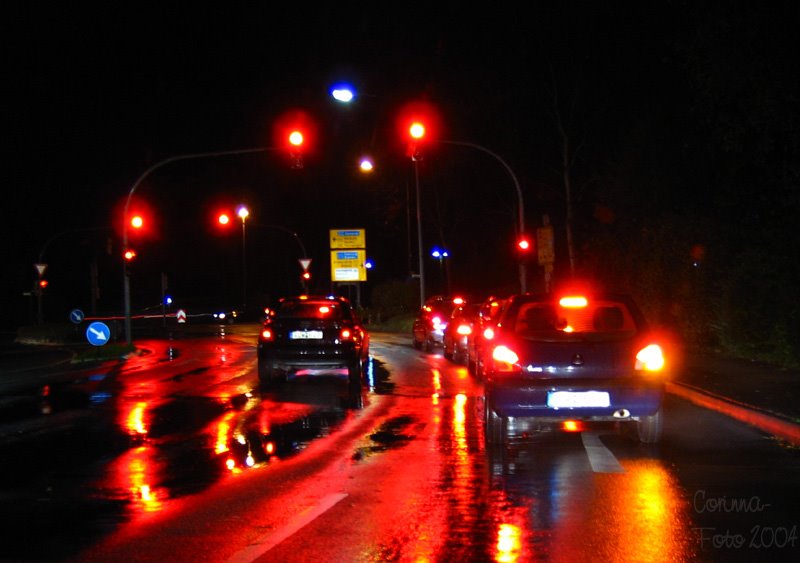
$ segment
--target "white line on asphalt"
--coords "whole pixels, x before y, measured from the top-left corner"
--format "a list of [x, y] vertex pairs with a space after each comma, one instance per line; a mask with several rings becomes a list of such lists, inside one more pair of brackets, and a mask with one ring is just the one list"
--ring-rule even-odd
[[251, 545], [228, 559], [228, 563], [250, 563], [263, 555], [271, 549], [323, 514], [343, 499], [349, 495], [345, 493], [337, 493], [324, 496], [317, 505], [310, 507], [299, 514], [285, 526], [267, 535], [261, 542]]
[[581, 436], [583, 444], [594, 472], [603, 473], [625, 473], [624, 469], [615, 457], [610, 450], [608, 450], [602, 442], [597, 434], [588, 432], [583, 432]]

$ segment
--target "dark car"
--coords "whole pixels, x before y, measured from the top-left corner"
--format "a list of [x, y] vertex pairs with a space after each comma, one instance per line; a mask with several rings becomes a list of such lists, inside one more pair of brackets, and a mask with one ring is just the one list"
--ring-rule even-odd
[[640, 311], [629, 297], [620, 295], [580, 295], [524, 294], [512, 296], [500, 317], [491, 346], [491, 362], [486, 367], [485, 404], [486, 439], [490, 442], [501, 442], [509, 429], [525, 433], [548, 429], [568, 421], [573, 428], [598, 421], [610, 421], [633, 424], [642, 443], [656, 443], [660, 438], [663, 421], [662, 405], [665, 379], [665, 343], [651, 333]]
[[452, 298], [441, 296], [433, 296], [425, 301], [424, 305], [420, 309], [413, 323], [412, 330], [412, 343], [415, 349], [423, 349], [427, 352], [431, 352], [436, 348], [442, 347], [444, 331], [446, 327], [454, 309], [465, 302], [463, 298], [458, 297]]
[[487, 352], [490, 342], [494, 338], [496, 323], [508, 299], [490, 296], [481, 303], [479, 311], [467, 343], [467, 361], [468, 371], [479, 378], [484, 376]]
[[443, 353], [444, 357], [458, 363], [466, 363], [468, 355], [468, 340], [472, 332], [476, 322], [481, 306], [481, 302], [463, 304], [455, 308], [451, 316], [443, 333]]
[[283, 382], [290, 378], [332, 375], [346, 376], [352, 384], [361, 384], [363, 365], [367, 360], [369, 353], [369, 336], [348, 299], [341, 297], [300, 295], [281, 299], [275, 307], [268, 309], [267, 317], [259, 334], [257, 351], [259, 380], [264, 387]]

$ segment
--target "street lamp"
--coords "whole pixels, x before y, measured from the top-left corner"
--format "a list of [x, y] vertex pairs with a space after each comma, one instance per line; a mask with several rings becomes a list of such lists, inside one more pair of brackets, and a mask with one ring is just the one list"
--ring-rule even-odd
[[246, 312], [247, 296], [247, 285], [246, 252], [246, 220], [249, 215], [249, 210], [244, 205], [240, 205], [237, 211], [237, 215], [241, 219], [242, 227], [242, 272], [243, 270], [242, 279], [243, 286], [242, 306], [243, 312]]
[[[123, 252], [127, 250], [129, 242], [128, 229], [128, 215], [131, 202], [134, 194], [139, 185], [154, 171], [168, 164], [179, 161], [197, 159], [275, 151], [284, 149], [282, 147], [260, 147], [254, 148], [179, 155], [162, 160], [149, 167], [139, 176], [130, 189], [123, 210], [122, 246]], [[125, 327], [126, 341], [128, 345], [132, 344], [131, 313], [130, 276], [127, 260], [123, 260], [123, 282]]]

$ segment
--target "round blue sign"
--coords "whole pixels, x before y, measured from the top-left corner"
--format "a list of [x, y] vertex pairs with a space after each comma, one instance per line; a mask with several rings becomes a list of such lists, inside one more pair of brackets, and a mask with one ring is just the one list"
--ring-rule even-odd
[[88, 327], [86, 331], [86, 336], [89, 343], [95, 346], [101, 346], [107, 343], [110, 337], [110, 330], [108, 326], [101, 322], [92, 322]]
[[82, 310], [78, 309], [75, 309], [70, 312], [69, 317], [71, 322], [75, 324], [80, 324], [84, 320], [85, 316]]

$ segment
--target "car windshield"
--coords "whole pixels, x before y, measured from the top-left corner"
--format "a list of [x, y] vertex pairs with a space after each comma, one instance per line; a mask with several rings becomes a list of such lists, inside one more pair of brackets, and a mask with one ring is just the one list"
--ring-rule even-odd
[[638, 328], [631, 312], [623, 301], [599, 300], [575, 306], [566, 306], [550, 302], [533, 302], [523, 303], [519, 306], [513, 319], [513, 331], [524, 338], [550, 341], [592, 340], [597, 341], [627, 338], [635, 334]]
[[275, 312], [275, 318], [282, 318], [319, 319], [327, 319], [340, 320], [350, 318], [345, 306], [340, 303], [333, 301], [288, 301], [280, 304]]

